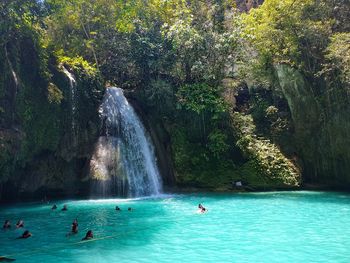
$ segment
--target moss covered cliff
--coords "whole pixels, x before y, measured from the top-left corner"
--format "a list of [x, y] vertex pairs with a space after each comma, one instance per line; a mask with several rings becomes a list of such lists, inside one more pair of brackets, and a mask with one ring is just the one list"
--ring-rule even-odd
[[231, 190], [233, 181], [241, 181], [250, 189], [295, 189], [309, 183], [349, 188], [349, 116], [349, 3], [343, 0], [327, 1], [302, 0], [234, 1], [229, 0], [207, 1], [186, 1], [170, 0], [167, 6], [156, 0], [145, 1], [137, 0], [130, 5], [128, 1], [56, 1], [15, 0], [0, 2], [0, 192], [5, 199], [29, 193], [46, 194], [79, 194], [87, 191], [89, 182], [85, 181], [92, 150], [101, 129], [98, 110], [106, 85], [122, 87], [151, 135], [157, 154], [158, 163], [166, 185], [217, 190]]
[[[40, 33], [24, 21], [19, 20], [17, 27], [9, 28], [10, 32], [5, 40], [2, 39], [0, 54], [1, 59], [0, 66], [1, 75], [0, 83], [0, 195], [4, 198], [13, 198], [22, 194], [20, 192], [29, 192], [41, 191], [44, 195], [49, 189], [63, 191], [76, 191], [76, 182], [90, 156], [91, 147], [99, 131], [99, 119], [97, 110], [103, 93], [103, 87], [97, 74], [86, 68], [84, 64], [79, 62], [63, 61], [44, 47], [41, 41]], [[65, 66], [76, 78], [75, 95], [72, 99], [72, 92], [68, 77], [63, 72]], [[76, 108], [73, 117], [72, 108], [73, 102]], [[76, 126], [73, 132], [72, 127], [73, 120]]]

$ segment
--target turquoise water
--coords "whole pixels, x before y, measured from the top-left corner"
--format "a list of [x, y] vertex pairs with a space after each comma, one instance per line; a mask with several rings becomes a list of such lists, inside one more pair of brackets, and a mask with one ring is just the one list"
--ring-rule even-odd
[[[20, 217], [25, 223], [25, 229], [32, 231], [33, 237], [25, 240], [14, 240], [23, 230], [0, 231], [0, 255], [12, 255], [19, 262], [350, 262], [350, 196], [339, 193], [313, 192], [274, 192], [270, 193], [234, 194], [201, 194], [166, 196], [158, 199], [126, 200], [67, 201], [57, 202], [59, 209], [55, 211], [50, 211], [50, 205], [36, 204], [25, 204], [0, 207], [0, 220], [10, 219], [13, 225]], [[72, 222], [77, 216], [79, 223], [79, 234], [67, 237]], [[79, 242], [89, 228], [93, 230], [96, 239], [90, 242]], [[210, 210], [204, 214], [195, 213], [199, 202]], [[59, 211], [63, 204], [67, 204], [69, 210], [65, 212]], [[122, 208], [121, 212], [114, 211], [115, 204]], [[133, 208], [132, 212], [126, 211], [129, 206]]]

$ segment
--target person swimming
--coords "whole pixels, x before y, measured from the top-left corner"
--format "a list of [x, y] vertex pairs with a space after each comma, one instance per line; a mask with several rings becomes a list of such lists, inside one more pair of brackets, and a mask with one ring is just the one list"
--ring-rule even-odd
[[11, 262], [15, 261], [15, 259], [4, 257], [0, 257], [0, 262]]
[[67, 205], [64, 205], [62, 209], [60, 210], [63, 211], [67, 211], [68, 210]]
[[118, 207], [120, 206], [116, 206], [115, 210], [117, 211], [121, 211], [122, 210]]
[[92, 230], [89, 230], [86, 234], [86, 236], [81, 240], [84, 241], [88, 240], [93, 239], [93, 234]]
[[78, 223], [77, 219], [75, 219], [72, 224], [72, 227], [71, 232], [74, 234], [78, 233]]
[[57, 208], [57, 205], [55, 204], [54, 204], [51, 209], [54, 210], [58, 209]]
[[23, 220], [19, 220], [16, 225], [16, 228], [23, 228], [24, 226], [24, 221]]
[[207, 210], [205, 207], [204, 208], [202, 204], [199, 204], [198, 207], [198, 211], [201, 213], [205, 213]]
[[32, 236], [32, 234], [27, 230], [25, 230], [23, 234], [19, 237], [16, 239], [26, 239]]
[[9, 220], [7, 220], [4, 222], [3, 229], [7, 229], [11, 228], [11, 224]]
[[129, 206], [128, 211], [132, 211], [132, 208], [130, 207]]

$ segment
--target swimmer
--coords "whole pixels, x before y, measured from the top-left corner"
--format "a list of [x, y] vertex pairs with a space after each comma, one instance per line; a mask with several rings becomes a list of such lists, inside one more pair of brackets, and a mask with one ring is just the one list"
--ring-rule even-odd
[[55, 204], [54, 204], [51, 209], [54, 210], [58, 209], [57, 208], [57, 205]]
[[19, 220], [16, 225], [16, 228], [23, 228], [24, 227], [24, 223], [23, 220]]
[[69, 237], [70, 236], [78, 233], [78, 222], [76, 218], [72, 223], [71, 232], [67, 233], [66, 236], [67, 237]]
[[207, 209], [206, 208], [201, 205], [203, 204], [199, 204], [198, 207], [198, 212], [203, 213], [207, 212]]
[[67, 205], [64, 205], [62, 209], [60, 210], [63, 211], [67, 211], [68, 210]]
[[115, 210], [117, 211], [121, 211], [122, 210], [118, 207], [120, 206], [116, 206]]
[[88, 240], [93, 239], [93, 234], [92, 230], [89, 230], [86, 234], [86, 236], [81, 240], [84, 241]]
[[77, 219], [75, 219], [72, 224], [72, 227], [71, 232], [74, 234], [78, 233], [78, 223]]
[[20, 237], [16, 238], [18, 239], [26, 239], [32, 236], [32, 234], [27, 230], [25, 231], [24, 232]]
[[9, 220], [7, 220], [4, 222], [3, 229], [7, 229], [11, 228], [11, 224]]
[[132, 208], [130, 207], [129, 206], [128, 211], [132, 211]]
[[14, 259], [13, 259], [5, 257], [0, 257], [0, 262], [11, 262], [16, 260]]

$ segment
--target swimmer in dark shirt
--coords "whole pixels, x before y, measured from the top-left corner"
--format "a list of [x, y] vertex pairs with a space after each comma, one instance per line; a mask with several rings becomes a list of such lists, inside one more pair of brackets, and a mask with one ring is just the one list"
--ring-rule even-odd
[[88, 240], [93, 239], [93, 234], [92, 230], [89, 230], [86, 234], [86, 236], [81, 240], [84, 241]]
[[75, 219], [72, 224], [72, 228], [71, 232], [74, 234], [78, 233], [78, 223], [77, 219]]
[[18, 239], [26, 239], [32, 236], [32, 234], [27, 230], [25, 231], [24, 232], [20, 237], [16, 238]]
[[200, 213], [204, 213], [208, 210], [206, 208], [201, 205], [203, 204], [199, 204], [198, 207]]

